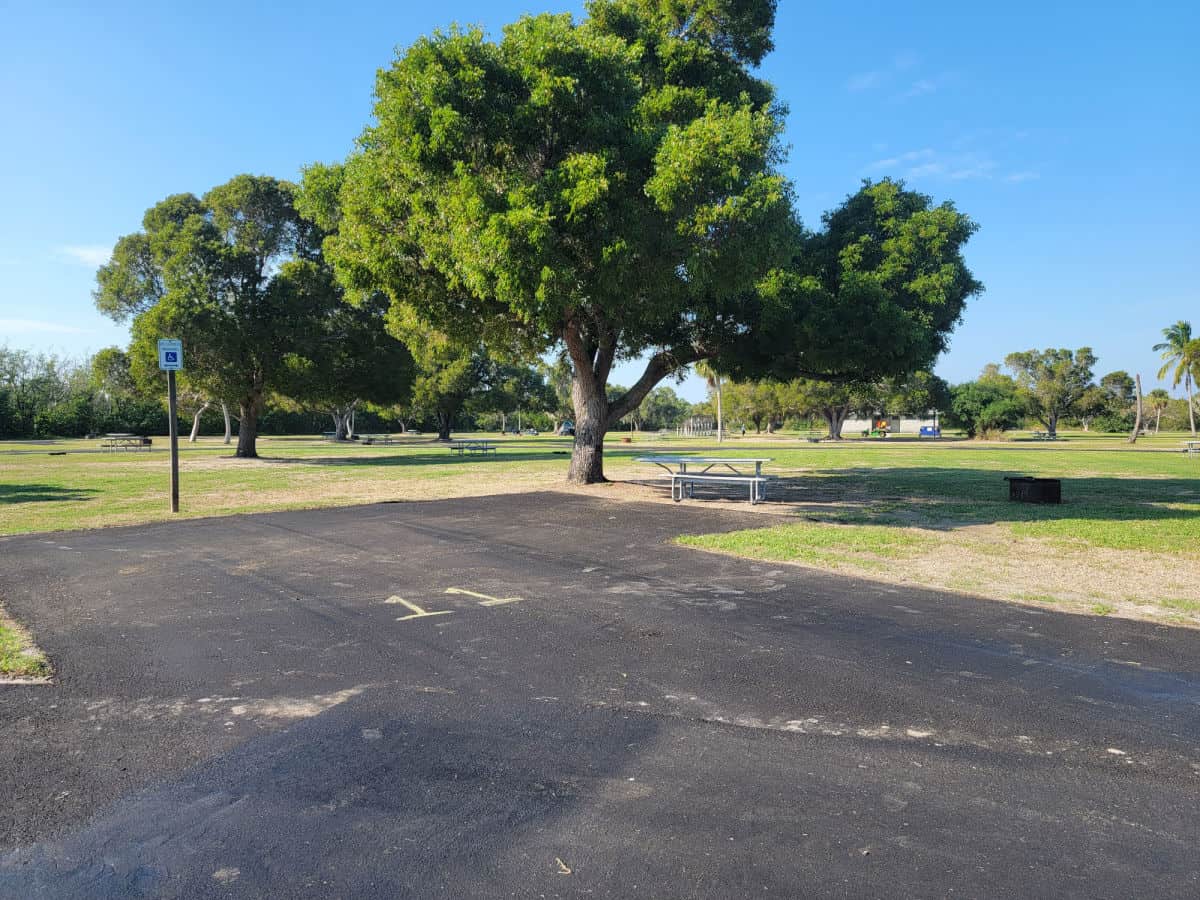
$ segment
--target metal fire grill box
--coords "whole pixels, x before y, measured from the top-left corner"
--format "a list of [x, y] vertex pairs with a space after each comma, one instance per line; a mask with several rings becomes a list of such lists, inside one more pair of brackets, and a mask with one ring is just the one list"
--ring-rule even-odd
[[1061, 479], [1040, 478], [1020, 476], [1006, 476], [1005, 480], [1009, 482], [1009, 497], [1010, 501], [1033, 503], [1061, 504]]

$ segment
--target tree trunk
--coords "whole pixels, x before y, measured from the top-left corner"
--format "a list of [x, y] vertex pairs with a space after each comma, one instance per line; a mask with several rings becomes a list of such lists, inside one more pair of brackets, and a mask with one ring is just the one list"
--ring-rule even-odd
[[237, 449], [235, 455], [240, 458], [258, 458], [256, 444], [258, 423], [259, 407], [261, 400], [260, 396], [255, 395], [243, 399], [240, 404], [240, 414]]
[[199, 430], [201, 415], [211, 406], [210, 402], [205, 401], [195, 413], [193, 419], [193, 423], [189, 438], [189, 443], [196, 443]]
[[591, 385], [585, 385], [585, 380], [577, 375], [572, 384], [572, 396], [576, 419], [572, 456], [567, 477], [568, 482], [578, 484], [603, 483], [607, 481], [603, 471], [603, 443], [608, 426], [609, 408], [604, 384], [590, 378]]
[[1135, 376], [1136, 390], [1136, 410], [1135, 421], [1132, 433], [1129, 439], [1129, 443], [1135, 443], [1142, 427], [1143, 405], [1141, 382], [1140, 373]]
[[345, 421], [339, 409], [334, 408], [330, 413], [335, 427], [335, 441], [345, 440]]
[[438, 440], [443, 441], [450, 441], [452, 421], [452, 414], [448, 412], [439, 410], [436, 415], [438, 431]]
[[848, 407], [825, 407], [821, 411], [824, 418], [828, 426], [829, 438], [833, 440], [841, 440], [844, 423], [849, 413]]
[[570, 356], [574, 373], [571, 388], [575, 419], [575, 435], [571, 462], [568, 472], [568, 482], [580, 484], [601, 483], [607, 481], [603, 472], [603, 443], [605, 434], [625, 417], [633, 415], [652, 388], [668, 374], [701, 358], [694, 350], [664, 349], [652, 356], [638, 380], [620, 397], [609, 402], [606, 389], [609, 374], [617, 353], [619, 334], [603, 329], [593, 336], [587, 336], [577, 323], [569, 322], [561, 334]]
[[1159, 433], [1159, 428], [1161, 417], [1162, 410], [1156, 408], [1155, 411], [1156, 416], [1155, 431], [1156, 437]]
[[231, 418], [227, 403], [222, 400], [221, 405], [224, 421], [224, 437], [223, 442], [226, 446], [231, 443], [232, 434], [231, 427]]

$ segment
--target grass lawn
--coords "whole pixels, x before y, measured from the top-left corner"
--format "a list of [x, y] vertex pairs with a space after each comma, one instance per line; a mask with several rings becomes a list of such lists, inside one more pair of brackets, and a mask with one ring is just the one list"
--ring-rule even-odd
[[[779, 477], [770, 503], [758, 505], [764, 527], [733, 533], [684, 537], [680, 542], [698, 548], [815, 567], [897, 583], [924, 585], [1028, 604], [1200, 626], [1200, 459], [1178, 452], [1185, 434], [1143, 439], [1132, 449], [1118, 436], [1071, 434], [1054, 443], [1023, 438], [996, 443], [896, 439], [813, 444], [789, 435], [731, 438], [718, 452], [772, 457], [766, 471]], [[326, 443], [311, 437], [262, 437], [259, 460], [237, 460], [217, 438], [181, 445], [181, 517], [399, 500], [429, 499], [563, 488], [571, 440], [548, 436], [500, 438], [497, 457], [458, 456], [425, 435], [388, 446]], [[0, 535], [167, 520], [168, 456], [158, 438], [153, 453], [96, 453], [96, 442], [0, 443]], [[668, 500], [654, 470], [631, 459], [648, 451], [715, 450], [712, 439], [666, 440], [639, 434], [628, 446], [614, 433], [606, 449], [606, 472], [624, 484], [595, 488], [611, 499]], [[1063, 478], [1064, 505], [1047, 507], [1007, 502], [1006, 473]], [[720, 505], [747, 511], [747, 503], [722, 501]]]
[[26, 633], [4, 614], [4, 610], [0, 606], [0, 679], [27, 678], [39, 679], [48, 677], [51, 673], [49, 663], [41, 652], [34, 646]]
[[[430, 499], [557, 486], [566, 470], [570, 446], [569, 439], [515, 438], [504, 440], [497, 457], [461, 456], [423, 435], [390, 445], [335, 444], [311, 437], [267, 437], [259, 439], [259, 460], [240, 460], [217, 438], [200, 439], [195, 445], [180, 442], [180, 517], [191, 517], [411, 499]], [[0, 445], [0, 534], [99, 527], [176, 518], [168, 511], [169, 467], [166, 438], [155, 438], [152, 452], [99, 452], [96, 441], [62, 441], [47, 445], [12, 442]]]
[[[1179, 434], [1130, 447], [1117, 440], [1078, 435], [1060, 443], [938, 444], [884, 442], [778, 450], [768, 471], [783, 476], [774, 496], [784, 499], [789, 515], [783, 523], [730, 533], [681, 537], [686, 546], [773, 561], [796, 563], [889, 581], [943, 588], [1029, 604], [1052, 604], [1059, 608], [1200, 625], [1200, 459], [1177, 452], [1145, 452], [1179, 448]], [[1004, 474], [1063, 478], [1064, 502], [1060, 507], [1009, 503]]]

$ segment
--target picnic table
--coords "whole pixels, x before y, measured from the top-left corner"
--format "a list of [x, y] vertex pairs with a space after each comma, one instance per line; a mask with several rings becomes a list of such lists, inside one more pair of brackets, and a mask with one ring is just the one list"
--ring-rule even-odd
[[1183, 442], [1185, 447], [1185, 451], [1189, 456], [1194, 455], [1200, 455], [1200, 440], [1188, 440]]
[[[636, 462], [656, 465], [667, 472], [671, 480], [671, 496], [676, 503], [684, 499], [685, 490], [688, 497], [694, 497], [694, 483], [723, 484], [733, 483], [749, 485], [749, 500], [752, 505], [765, 498], [765, 488], [769, 477], [763, 475], [761, 470], [764, 463], [772, 462], [770, 458], [683, 456], [658, 454], [635, 458]], [[753, 474], [748, 470], [753, 466]]]
[[152, 442], [150, 438], [130, 433], [109, 433], [104, 435], [101, 448], [105, 450], [115, 451], [122, 450], [126, 451], [151, 450]]
[[460, 456], [466, 453], [476, 453], [485, 455], [490, 452], [494, 455], [497, 451], [497, 447], [495, 443], [489, 440], [475, 439], [469, 440], [458, 440], [450, 442], [449, 449], [453, 452], [457, 452]]
[[1057, 440], [1057, 436], [1046, 431], [1035, 431], [1031, 433], [1035, 440], [1053, 441]]
[[389, 434], [365, 434], [361, 436], [363, 445], [380, 444], [389, 445], [397, 441]]

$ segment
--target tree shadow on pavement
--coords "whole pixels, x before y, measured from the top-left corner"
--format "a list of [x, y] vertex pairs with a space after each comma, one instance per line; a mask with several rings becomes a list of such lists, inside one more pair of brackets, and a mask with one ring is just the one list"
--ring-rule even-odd
[[580, 861], [577, 841], [566, 841], [555, 824], [585, 804], [639, 793], [621, 773], [660, 727], [653, 717], [628, 717], [612, 710], [570, 709], [529, 701], [517, 718], [510, 703], [503, 711], [442, 697], [414, 705], [411, 693], [374, 689], [272, 736], [252, 740], [172, 781], [126, 798], [70, 836], [0, 855], [0, 896], [92, 898], [139, 896], [208, 897], [234, 887], [247, 896], [430, 896], [454, 885], [446, 896], [493, 896], [497, 878], [510, 886], [536, 882], [550, 887]]

